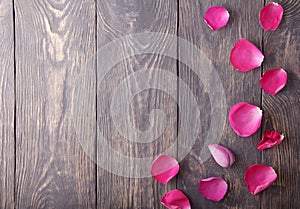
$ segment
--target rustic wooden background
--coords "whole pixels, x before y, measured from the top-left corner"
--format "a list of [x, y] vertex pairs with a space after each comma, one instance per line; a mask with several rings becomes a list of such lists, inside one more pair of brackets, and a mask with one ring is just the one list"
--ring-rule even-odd
[[[300, 8], [300, 0], [282, 0], [278, 1], [285, 9], [283, 20], [278, 29], [272, 32], [264, 32], [258, 24], [258, 11], [270, 1], [262, 0], [251, 1], [241, 0], [104, 0], [0, 0], [0, 128], [0, 208], [36, 209], [47, 208], [67, 209], [118, 208], [164, 208], [159, 204], [163, 194], [174, 188], [181, 189], [189, 198], [193, 208], [296, 209], [300, 207], [300, 130], [300, 64], [299, 60]], [[80, 65], [88, 60], [102, 46], [117, 38], [140, 32], [159, 32], [177, 35], [195, 44], [211, 59], [220, 76], [226, 91], [228, 108], [239, 101], [246, 101], [262, 107], [264, 114], [262, 127], [257, 133], [243, 140], [234, 133], [227, 123], [220, 143], [229, 147], [236, 153], [237, 161], [230, 169], [222, 169], [211, 159], [200, 165], [197, 159], [201, 146], [201, 135], [192, 150], [180, 164], [181, 168], [179, 175], [167, 185], [158, 184], [152, 178], [138, 179], [121, 177], [110, 173], [97, 166], [85, 153], [77, 140], [73, 128], [73, 93], [80, 70]], [[145, 67], [166, 69], [183, 79], [197, 98], [201, 111], [203, 135], [210, 121], [206, 108], [210, 108], [208, 95], [204, 92], [201, 78], [197, 78], [191, 69], [173, 59], [164, 56], [147, 54], [132, 57], [121, 62], [111, 70], [100, 91], [102, 99], [109, 99], [110, 94], [126, 76]], [[137, 144], [127, 142], [116, 136], [111, 143], [115, 149], [126, 154], [140, 156], [144, 153], [157, 154], [162, 152], [176, 137], [179, 122], [176, 101], [164, 92], [152, 90], [140, 92], [139, 98], [133, 101], [133, 122], [138, 129], [145, 130], [149, 125], [148, 113], [154, 108], [161, 108], [168, 117], [168, 127], [162, 136], [147, 149]], [[262, 49], [265, 59], [262, 67], [247, 73], [240, 73], [234, 70], [229, 61], [229, 53], [235, 42], [243, 36]], [[261, 163], [273, 166], [278, 174], [278, 179], [272, 186], [260, 194], [253, 197], [247, 190], [243, 181], [243, 174], [246, 167], [254, 163]], [[263, 93], [259, 86], [259, 78], [264, 71], [282, 66], [288, 73], [288, 83], [284, 90], [274, 97]], [[221, 176], [229, 183], [229, 192], [221, 202], [214, 202], [204, 199], [198, 192], [199, 179], [211, 176]], [[231, 15], [229, 23], [226, 27], [214, 33], [203, 23], [203, 16], [208, 7], [218, 5], [228, 8]], [[287, 136], [283, 143], [275, 148], [260, 152], [255, 148], [265, 129], [275, 129]], [[99, 120], [108, 129], [112, 129], [112, 122], [104, 111], [97, 114]], [[96, 105], [87, 103], [84, 111], [88, 110], [91, 115], [96, 115]], [[107, 109], [107, 103], [98, 103], [98, 111]], [[96, 86], [97, 78], [89, 83], [92, 88]], [[180, 90], [175, 82], [170, 88]], [[93, 74], [97, 77], [97, 72], [95, 68]], [[86, 134], [94, 131], [86, 129]], [[151, 82], [164, 82], [158, 80]]]

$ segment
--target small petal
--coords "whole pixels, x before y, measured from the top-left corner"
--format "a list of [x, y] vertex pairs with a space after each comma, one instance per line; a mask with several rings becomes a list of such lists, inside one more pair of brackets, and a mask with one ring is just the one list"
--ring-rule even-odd
[[255, 133], [259, 128], [261, 124], [262, 116], [262, 110], [258, 107], [244, 102], [240, 102], [233, 106], [230, 110], [228, 119], [232, 128], [239, 136], [243, 137], [247, 137]]
[[230, 58], [231, 63], [235, 69], [236, 69], [241, 72], [245, 72], [251, 70], [260, 66], [264, 59], [264, 56], [258, 48], [250, 42], [245, 39], [240, 39], [235, 45], [231, 51]]
[[273, 31], [277, 29], [282, 19], [283, 14], [284, 10], [280, 4], [272, 2], [268, 4], [268, 5], [261, 9], [259, 16], [260, 24], [264, 30], [269, 31], [269, 30]]
[[226, 182], [221, 178], [217, 177], [210, 177], [212, 178], [202, 179], [200, 180], [199, 189], [200, 193], [206, 198], [210, 200], [216, 201], [220, 201], [224, 197], [227, 192], [228, 186]]
[[204, 17], [204, 20], [207, 25], [213, 30], [215, 31], [225, 26], [226, 26], [227, 23], [229, 19], [229, 13], [226, 8], [221, 7], [217, 6], [213, 6], [208, 9]]
[[191, 209], [190, 203], [187, 197], [179, 190], [175, 189], [167, 193], [163, 196], [161, 200], [161, 204], [168, 208], [169, 209]]
[[284, 137], [284, 136], [279, 133], [275, 131], [266, 130], [261, 141], [259, 142], [258, 147], [259, 150], [262, 150], [273, 147], [279, 144], [283, 141]]
[[159, 155], [153, 162], [151, 168], [151, 175], [159, 182], [165, 184], [171, 180], [174, 176], [176, 176], [179, 171], [179, 165], [177, 161], [173, 158], [166, 155]]
[[268, 187], [277, 179], [277, 175], [273, 168], [269, 166], [268, 166], [256, 164], [249, 166], [246, 170], [244, 178], [244, 179], [250, 193], [254, 195], [260, 192]]
[[226, 168], [231, 166], [234, 162], [235, 161], [235, 157], [233, 153], [227, 148], [223, 146], [216, 144], [209, 144], [208, 147], [213, 157], [217, 163], [218, 164], [222, 167]]
[[268, 93], [272, 95], [276, 95], [281, 89], [283, 89], [287, 82], [287, 74], [285, 70], [281, 68], [279, 68], [275, 69], [269, 70], [265, 72], [260, 80], [260, 84], [262, 89]]

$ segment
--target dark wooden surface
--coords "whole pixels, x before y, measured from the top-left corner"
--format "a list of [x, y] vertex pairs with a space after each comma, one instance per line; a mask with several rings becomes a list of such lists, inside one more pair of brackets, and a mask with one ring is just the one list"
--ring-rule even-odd
[[[300, 2], [296, 0], [283, 0], [279, 2], [285, 9], [283, 20], [276, 31], [264, 32], [258, 24], [258, 12], [268, 1], [261, 0], [257, 1], [187, 0], [97, 0], [60, 1], [50, 0], [0, 0], [0, 126], [0, 208], [32, 209], [49, 208], [65, 209], [88, 208], [163, 208], [160, 203], [161, 195], [177, 187], [189, 197], [193, 208], [296, 209], [300, 207], [300, 141], [299, 123], [300, 111], [300, 38]], [[153, 89], [144, 90], [134, 97], [127, 117], [138, 130], [146, 130], [151, 126], [150, 113], [153, 109], [161, 109], [167, 117], [167, 127], [159, 138], [148, 145], [130, 141], [118, 132], [110, 114], [111, 95], [123, 80], [130, 76], [136, 79], [135, 73], [147, 67], [152, 75], [157, 67], [166, 70], [183, 80], [196, 97], [201, 119], [201, 131], [192, 150], [180, 163], [180, 174], [167, 185], [159, 184], [151, 178], [133, 178], [134, 174], [124, 177], [112, 173], [97, 165], [91, 157], [110, 159], [110, 153], [97, 153], [97, 137], [100, 133], [95, 130], [97, 124], [112, 148], [128, 156], [141, 158], [160, 154], [174, 143], [182, 121], [176, 100], [180, 99], [182, 89], [178, 81], [172, 83], [165, 92]], [[231, 129], [227, 121], [223, 129], [220, 143], [232, 149], [237, 155], [237, 162], [228, 169], [221, 168], [210, 158], [202, 164], [198, 161], [209, 126], [211, 103], [202, 80], [186, 65], [165, 55], [145, 54], [129, 57], [116, 64], [102, 80], [96, 67], [101, 65], [93, 55], [105, 45], [123, 36], [143, 32], [157, 32], [177, 35], [196, 45], [212, 62], [221, 79], [226, 94], [227, 110], [223, 113], [226, 117], [230, 106], [240, 101], [245, 101], [259, 106], [263, 109], [264, 115], [261, 129], [251, 137], [240, 138]], [[233, 69], [229, 61], [230, 50], [239, 38], [247, 38], [262, 50], [265, 56], [262, 67], [246, 73], [241, 73]], [[252, 163], [261, 163], [273, 166], [279, 177], [270, 188], [255, 196], [249, 193], [243, 181], [244, 169]], [[260, 90], [259, 79], [265, 70], [281, 67], [288, 71], [288, 84], [277, 96], [271, 96]], [[229, 192], [221, 202], [214, 202], [204, 199], [198, 192], [199, 179], [218, 175], [228, 182]], [[214, 5], [224, 6], [230, 11], [230, 21], [226, 27], [216, 32], [211, 31], [203, 21], [203, 16], [208, 7]], [[274, 129], [284, 133], [286, 138], [279, 146], [262, 152], [255, 149], [265, 129]], [[75, 109], [78, 101], [75, 95], [79, 78], [85, 78], [79, 92], [82, 97], [87, 96], [84, 90], [88, 89], [92, 96], [80, 102], [80, 108]], [[155, 76], [150, 76], [146, 82], [154, 85], [168, 81]], [[93, 139], [88, 143], [89, 157], [79, 141], [80, 137]], [[127, 44], [144, 49], [148, 47], [129, 37]], [[121, 167], [134, 168], [133, 161], [125, 161]], [[168, 91], [178, 91], [177, 99], [168, 95]], [[85, 63], [95, 63], [89, 68], [82, 69]], [[129, 82], [125, 85], [136, 87], [138, 83]], [[163, 45], [165, 40], [159, 40], [157, 46]], [[174, 151], [171, 155], [178, 158], [178, 152]], [[177, 50], [178, 58], [185, 55]], [[160, 119], [154, 118], [152, 122], [156, 123]], [[194, 110], [188, 109], [186, 115]]]

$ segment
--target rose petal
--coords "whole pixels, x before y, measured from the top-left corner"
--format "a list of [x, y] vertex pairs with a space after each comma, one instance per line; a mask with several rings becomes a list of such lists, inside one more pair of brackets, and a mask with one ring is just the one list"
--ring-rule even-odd
[[266, 6], [261, 9], [259, 16], [260, 24], [264, 30], [268, 31], [269, 30], [273, 31], [277, 29], [282, 19], [283, 14], [284, 10], [281, 5], [280, 5], [277, 3], [271, 2], [273, 3], [270, 3]]
[[261, 124], [262, 116], [262, 110], [258, 107], [244, 102], [240, 102], [233, 106], [230, 110], [229, 115], [229, 119], [228, 117], [231, 126], [235, 133], [242, 137], [246, 137], [251, 135], [255, 133], [259, 128]]
[[260, 192], [268, 187], [277, 179], [277, 175], [273, 168], [269, 166], [268, 166], [256, 164], [249, 166], [246, 170], [244, 178], [244, 179], [250, 193], [254, 195]]
[[275, 69], [269, 70], [265, 72], [260, 80], [260, 84], [262, 89], [268, 93], [272, 95], [276, 95], [281, 89], [283, 89], [287, 82], [287, 74], [285, 70], [281, 68], [279, 68]]
[[217, 163], [218, 164], [222, 167], [226, 167], [225, 168], [229, 167], [234, 163], [235, 159], [235, 157], [233, 153], [227, 148], [223, 146], [216, 144], [209, 144], [208, 147], [213, 157]]
[[225, 26], [226, 26], [227, 23], [229, 19], [229, 13], [226, 8], [221, 7], [217, 6], [213, 6], [208, 9], [204, 17], [204, 20], [207, 25], [213, 30], [215, 31]]
[[170, 209], [191, 209], [190, 203], [187, 197], [179, 190], [175, 189], [167, 193], [163, 196], [161, 200], [161, 204]]
[[159, 182], [165, 184], [171, 180], [174, 176], [176, 176], [179, 171], [179, 165], [177, 161], [173, 158], [166, 155], [159, 155], [153, 162], [151, 168], [151, 175]]
[[250, 42], [245, 39], [240, 39], [235, 45], [231, 51], [230, 58], [231, 63], [234, 67], [236, 69], [241, 72], [245, 72], [251, 70], [260, 66], [264, 59], [264, 56], [258, 48]]
[[259, 142], [258, 147], [259, 150], [262, 150], [273, 147], [279, 144], [283, 141], [284, 137], [284, 136], [279, 133], [275, 131], [266, 130], [261, 141]]
[[199, 186], [199, 190], [202, 195], [206, 198], [210, 200], [216, 201], [220, 201], [224, 197], [227, 192], [228, 187], [226, 182], [221, 178], [217, 177], [210, 177], [212, 178], [202, 179], [200, 181]]

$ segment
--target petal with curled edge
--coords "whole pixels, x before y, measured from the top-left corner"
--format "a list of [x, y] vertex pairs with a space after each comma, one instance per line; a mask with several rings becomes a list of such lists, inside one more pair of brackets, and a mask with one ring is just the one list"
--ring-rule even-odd
[[213, 30], [215, 31], [221, 28], [226, 26], [228, 22], [230, 16], [229, 13], [226, 8], [217, 6], [214, 6], [209, 8], [204, 16], [204, 20], [207, 25]]
[[217, 201], [219, 201], [224, 198], [224, 197], [227, 192], [228, 186], [226, 182], [221, 178], [217, 177], [209, 177], [211, 178], [201, 179], [199, 185], [199, 190], [202, 195], [206, 198], [210, 200]]
[[179, 171], [179, 165], [176, 159], [166, 155], [159, 155], [153, 162], [151, 168], [151, 175], [159, 182], [165, 184], [171, 180], [174, 176], [176, 176]]
[[180, 190], [176, 189], [167, 193], [163, 196], [161, 200], [161, 204], [168, 208], [169, 209], [191, 209], [190, 203], [188, 199]]
[[283, 135], [275, 131], [266, 130], [263, 135], [262, 139], [257, 146], [258, 149], [261, 150], [262, 150], [273, 147], [279, 144], [283, 141], [284, 137]]
[[285, 70], [281, 68], [276, 68], [278, 69], [274, 69], [266, 71], [261, 78], [260, 81], [261, 88], [266, 92], [272, 95], [276, 95], [279, 91], [283, 89], [287, 82], [287, 74]]
[[226, 168], [231, 166], [234, 162], [235, 160], [235, 156], [232, 151], [225, 147], [217, 144], [209, 144], [208, 147], [213, 157], [217, 163], [218, 164], [222, 167]]

